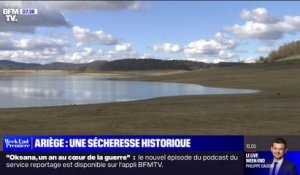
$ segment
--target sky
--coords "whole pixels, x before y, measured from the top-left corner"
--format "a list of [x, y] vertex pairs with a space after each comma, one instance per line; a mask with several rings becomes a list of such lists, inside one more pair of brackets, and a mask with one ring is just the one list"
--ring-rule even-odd
[[43, 64], [55, 62], [85, 63], [100, 60], [112, 60], [128, 58], [152, 58], [169, 60], [174, 59], [213, 62], [213, 63], [231, 61], [253, 62], [261, 56], [267, 56], [271, 51], [288, 42], [299, 40], [300, 36], [300, 2], [294, 1], [290, 2], [278, 1], [22, 1], [0, 1], [0, 9], [24, 9], [28, 8], [37, 9], [38, 13], [34, 15], [16, 15], [17, 21], [7, 23], [5, 14], [0, 19], [0, 59], [31, 63], [39, 63]]

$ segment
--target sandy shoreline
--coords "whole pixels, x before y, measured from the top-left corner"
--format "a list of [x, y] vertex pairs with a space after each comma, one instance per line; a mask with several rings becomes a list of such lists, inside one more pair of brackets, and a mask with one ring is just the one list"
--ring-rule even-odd
[[169, 75], [187, 72], [187, 71], [176, 70], [172, 71], [113, 71], [93, 72], [80, 72], [76, 71], [56, 70], [0, 70], [0, 77], [3, 76], [18, 76], [39, 75], [46, 75], [44, 76], [50, 75], [48, 76], [55, 75], [60, 75], [69, 76], [73, 75], [80, 76], [106, 76], [116, 78], [136, 78], [148, 76], [153, 77], [165, 75]]
[[62, 75], [66, 76], [68, 75], [87, 76], [117, 76], [115, 77], [121, 76], [125, 76], [128, 74], [113, 72], [108, 73], [108, 72], [90, 73], [89, 72], [85, 73], [72, 71], [58, 70], [0, 70], [0, 77], [3, 76], [19, 76], [38, 75]]

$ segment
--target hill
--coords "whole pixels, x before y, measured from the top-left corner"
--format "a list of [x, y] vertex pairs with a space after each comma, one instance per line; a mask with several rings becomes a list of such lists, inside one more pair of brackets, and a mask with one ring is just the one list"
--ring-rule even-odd
[[295, 55], [283, 58], [276, 60], [279, 61], [293, 61], [291, 60], [295, 61], [300, 60], [300, 53], [299, 55]]
[[100, 70], [110, 71], [113, 70], [127, 71], [130, 70], [172, 70], [170, 69], [177, 70], [193, 70], [203, 68], [208, 64], [206, 64], [202, 62], [186, 61], [182, 60], [169, 60], [149, 59], [124, 59], [120, 60], [117, 60], [109, 62], [105, 64], [100, 65]]
[[55, 62], [53, 63], [52, 63], [44, 65], [40, 65], [39, 68], [39, 69], [46, 70], [75, 70], [79, 69], [86, 66], [84, 65], [86, 64], [82, 64], [68, 63], [59, 62]]
[[25, 63], [17, 62], [6, 60], [0, 60], [0, 69], [5, 70], [25, 69], [30, 70], [28, 69], [41, 70], [57, 70], [80, 71], [90, 72], [105, 71], [112, 71], [117, 70], [121, 71], [138, 70], [192, 70], [209, 67], [209, 65], [205, 63], [199, 62], [180, 60], [170, 60], [148, 59], [123, 59], [121, 60], [116, 60], [108, 62], [109, 61], [96, 61], [89, 63], [70, 63], [56, 62], [44, 65], [40, 64], [32, 63]]
[[108, 61], [102, 61], [98, 60], [100, 61], [95, 61], [90, 63], [86, 63], [85, 66], [82, 67], [78, 70], [82, 71], [89, 72], [94, 72], [101, 71], [101, 65], [108, 63]]
[[0, 60], [0, 70], [18, 70], [16, 69], [23, 70], [59, 70], [76, 71], [88, 72], [111, 71], [119, 71], [142, 70], [190, 70], [205, 69], [213, 67], [233, 67], [238, 66], [245, 65], [245, 63], [230, 62], [222, 62], [215, 64], [200, 62], [184, 60], [168, 60], [152, 59], [125, 59], [109, 61], [96, 61], [89, 63], [70, 63], [56, 62], [44, 65], [40, 64], [32, 63], [25, 63], [17, 62], [6, 60]]
[[268, 62], [283, 60], [289, 60], [298, 58], [299, 60], [300, 56], [300, 40], [298, 41], [294, 41], [283, 45], [278, 48], [280, 49], [272, 51], [268, 56], [267, 59]]
[[3, 70], [18, 69], [35, 69], [40, 67], [41, 66], [40, 64], [30, 63], [24, 63], [16, 62], [8, 60], [0, 60], [0, 71], [1, 69]]

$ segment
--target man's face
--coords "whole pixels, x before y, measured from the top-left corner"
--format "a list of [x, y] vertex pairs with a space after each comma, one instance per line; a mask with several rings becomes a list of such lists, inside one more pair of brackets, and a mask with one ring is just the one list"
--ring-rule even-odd
[[287, 150], [284, 144], [280, 143], [273, 143], [272, 147], [271, 148], [271, 152], [272, 152], [275, 159], [278, 160], [282, 159], [284, 156], [284, 155], [287, 151]]

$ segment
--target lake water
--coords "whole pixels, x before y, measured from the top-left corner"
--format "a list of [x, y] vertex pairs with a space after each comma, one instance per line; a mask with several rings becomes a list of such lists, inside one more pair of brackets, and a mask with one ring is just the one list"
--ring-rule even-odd
[[63, 76], [10, 76], [0, 77], [0, 108], [34, 107], [47, 106], [69, 105], [76, 104], [83, 104], [104, 103], [111, 102], [128, 101], [153, 98], [158, 97], [172, 96], [193, 95], [220, 94], [239, 94], [254, 93], [259, 91], [246, 89], [230, 89], [206, 87], [198, 85], [189, 84], [154, 82], [130, 81], [119, 81], [110, 79], [106, 77], [84, 76]]

